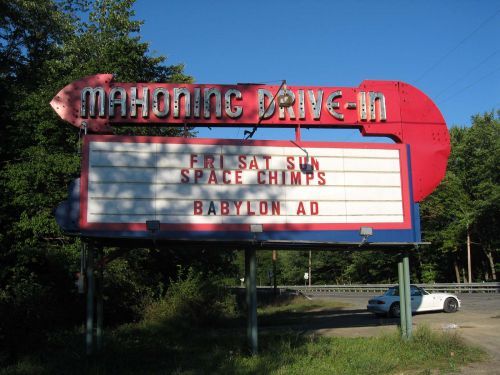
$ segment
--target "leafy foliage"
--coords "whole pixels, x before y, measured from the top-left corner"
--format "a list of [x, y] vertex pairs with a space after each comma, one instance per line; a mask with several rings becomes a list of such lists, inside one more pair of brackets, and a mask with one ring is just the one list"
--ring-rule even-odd
[[[170, 81], [190, 82], [193, 78], [183, 74], [183, 65], [167, 66], [163, 56], [150, 56], [148, 44], [141, 41], [139, 34], [141, 22], [133, 19], [132, 0], [40, 0], [2, 1], [0, 9], [0, 121], [2, 125], [0, 129], [0, 222], [2, 227], [0, 238], [0, 341], [12, 357], [39, 343], [46, 331], [59, 326], [70, 326], [82, 321], [83, 301], [76, 291], [74, 276], [79, 269], [79, 242], [62, 234], [54, 221], [53, 211], [59, 203], [67, 198], [67, 186], [80, 173], [79, 132], [62, 122], [49, 106], [50, 99], [65, 85], [84, 76], [106, 72], [114, 73], [117, 79], [133, 81]], [[141, 252], [130, 252], [126, 258], [110, 265], [106, 271], [107, 288], [111, 304], [106, 304], [108, 322], [115, 323], [138, 318], [145, 303], [160, 292], [160, 277], [168, 282], [169, 274], [151, 272], [143, 274]], [[153, 133], [161, 135], [175, 135], [179, 132], [175, 129]], [[140, 132], [144, 135], [145, 130], [127, 129], [128, 133]]]
[[[499, 240], [498, 227], [500, 187], [498, 161], [500, 157], [500, 119], [492, 113], [487, 113], [481, 116], [474, 116], [472, 126], [468, 128], [455, 127], [451, 129], [452, 152], [449, 161], [448, 169], [445, 179], [435, 192], [422, 203], [422, 218], [424, 238], [431, 241], [432, 245], [424, 254], [427, 262], [441, 265], [438, 278], [444, 281], [453, 279], [453, 269], [449, 266], [455, 264], [458, 269], [466, 269], [466, 238], [468, 232], [472, 240], [473, 275], [481, 279], [495, 279], [498, 266], [493, 259], [498, 259]], [[442, 262], [447, 258], [450, 262]]]

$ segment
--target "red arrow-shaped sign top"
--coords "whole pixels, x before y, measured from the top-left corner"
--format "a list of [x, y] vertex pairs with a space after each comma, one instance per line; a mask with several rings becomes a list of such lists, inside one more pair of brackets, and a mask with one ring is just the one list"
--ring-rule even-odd
[[[395, 81], [365, 81], [358, 87], [269, 86], [256, 84], [223, 85], [144, 83], [114, 83], [112, 74], [99, 74], [81, 79], [66, 86], [54, 97], [50, 104], [61, 118], [79, 128], [85, 124], [89, 132], [112, 133], [112, 127], [127, 124], [146, 126], [156, 125], [169, 126], [181, 126], [185, 124], [196, 126], [228, 126], [296, 127], [359, 128], [364, 136], [388, 136], [398, 143], [410, 144], [414, 200], [418, 202], [431, 193], [444, 177], [450, 149], [449, 133], [443, 117], [436, 106], [425, 94], [408, 84]], [[280, 94], [289, 94], [290, 107], [279, 107]]]

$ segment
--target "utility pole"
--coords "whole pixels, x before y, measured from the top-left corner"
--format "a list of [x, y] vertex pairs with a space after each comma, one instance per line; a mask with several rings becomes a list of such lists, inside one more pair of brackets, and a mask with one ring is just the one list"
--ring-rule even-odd
[[471, 241], [470, 237], [469, 224], [467, 224], [467, 251], [468, 271], [468, 282], [471, 283], [472, 283], [472, 279], [471, 262]]

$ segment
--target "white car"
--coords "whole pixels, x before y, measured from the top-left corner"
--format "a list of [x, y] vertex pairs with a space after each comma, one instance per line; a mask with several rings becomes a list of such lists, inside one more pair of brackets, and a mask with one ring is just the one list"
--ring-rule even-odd
[[[429, 293], [424, 289], [414, 285], [410, 285], [411, 299], [411, 305], [412, 313], [418, 312], [437, 311], [444, 311], [448, 313], [456, 312], [460, 308], [461, 304], [460, 300], [456, 295], [447, 293]], [[400, 313], [400, 309], [399, 286], [393, 286], [388, 289], [384, 295], [378, 296], [373, 298], [368, 301], [367, 310], [377, 315], [387, 315], [391, 317], [399, 317]]]

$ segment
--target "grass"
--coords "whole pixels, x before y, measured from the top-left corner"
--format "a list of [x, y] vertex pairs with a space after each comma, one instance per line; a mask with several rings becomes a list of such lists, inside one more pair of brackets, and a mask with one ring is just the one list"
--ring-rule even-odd
[[[83, 353], [83, 337], [80, 332], [67, 332], [52, 335], [47, 345], [38, 353], [34, 353], [21, 358], [18, 363], [0, 370], [0, 374], [104, 374], [245, 374], [381, 374], [450, 372], [467, 363], [483, 359], [485, 355], [481, 350], [465, 345], [458, 335], [432, 332], [427, 327], [420, 327], [415, 331], [413, 339], [408, 341], [402, 340], [398, 334], [366, 338], [325, 337], [301, 334], [283, 329], [280, 333], [261, 333], [259, 337], [259, 356], [251, 356], [247, 353], [245, 332], [242, 328], [212, 329], [188, 328], [176, 329], [175, 325], [146, 321], [136, 324], [129, 324], [107, 332], [104, 351], [99, 358], [87, 359]], [[261, 314], [269, 317], [284, 316], [298, 312], [305, 314], [309, 311], [320, 309], [337, 309], [341, 306], [315, 301], [294, 300], [287, 304], [279, 304], [262, 309]]]

